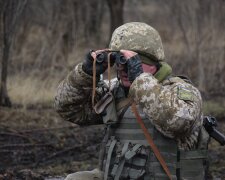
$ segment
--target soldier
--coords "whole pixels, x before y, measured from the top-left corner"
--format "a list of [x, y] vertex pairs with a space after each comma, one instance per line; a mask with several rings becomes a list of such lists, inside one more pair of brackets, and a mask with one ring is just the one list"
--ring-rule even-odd
[[[204, 163], [206, 159], [208, 136], [202, 125], [202, 101], [200, 93], [196, 87], [186, 78], [182, 76], [173, 76], [171, 66], [165, 62], [164, 52], [160, 36], [156, 30], [147, 24], [139, 22], [131, 22], [118, 27], [113, 33], [109, 47], [109, 50], [101, 50], [89, 52], [82, 64], [78, 64], [61, 83], [58, 88], [57, 94], [55, 100], [55, 106], [57, 111], [64, 119], [80, 125], [87, 124], [105, 123], [107, 127], [106, 135], [103, 141], [105, 144], [101, 152], [100, 165], [99, 169], [75, 173], [68, 176], [67, 179], [73, 180], [86, 179], [145, 179], [205, 179]], [[116, 51], [125, 58], [125, 63], [121, 63], [115, 62], [117, 69], [117, 78], [112, 80], [109, 89], [107, 84], [100, 80], [100, 74], [104, 73], [109, 66], [105, 63], [96, 63], [96, 69], [93, 69], [93, 62], [99, 53], [109, 52], [111, 50]], [[137, 108], [142, 121], [148, 132], [144, 132], [131, 109], [134, 104]], [[93, 77], [97, 84], [95, 100], [96, 104], [94, 111], [91, 105], [91, 98], [93, 82]], [[154, 145], [158, 150], [149, 145], [148, 135], [151, 135]], [[111, 92], [107, 94], [104, 89]]]

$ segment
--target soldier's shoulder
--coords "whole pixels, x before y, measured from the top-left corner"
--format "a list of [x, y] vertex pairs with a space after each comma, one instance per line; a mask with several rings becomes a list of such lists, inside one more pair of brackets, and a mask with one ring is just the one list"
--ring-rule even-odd
[[199, 90], [194, 85], [189, 78], [188, 78], [184, 76], [174, 76], [176, 77], [171, 77], [164, 80], [162, 84], [165, 86], [171, 86], [172, 90], [173, 88], [175, 92], [176, 90], [176, 93], [179, 99], [191, 101], [201, 100], [201, 94]]

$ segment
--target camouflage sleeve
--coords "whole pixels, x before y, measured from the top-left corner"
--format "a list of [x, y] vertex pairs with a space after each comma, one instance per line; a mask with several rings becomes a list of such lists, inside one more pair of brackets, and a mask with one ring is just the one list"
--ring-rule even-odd
[[142, 73], [132, 84], [130, 90], [130, 95], [135, 101], [138, 104], [142, 107], [144, 111], [155, 126], [161, 133], [168, 137], [173, 138], [178, 138], [190, 132], [195, 128], [201, 126], [202, 105], [202, 101], [200, 93], [194, 86], [190, 84], [185, 82], [181, 79], [177, 82], [165, 85], [160, 84], [155, 77], [148, 73]]
[[97, 124], [102, 122], [102, 118], [98, 115], [93, 112], [91, 104], [92, 81], [92, 77], [82, 71], [82, 64], [78, 64], [59, 85], [57, 91], [55, 98], [55, 107], [56, 111], [60, 114], [61, 117], [68, 121], [82, 125], [93, 124]]

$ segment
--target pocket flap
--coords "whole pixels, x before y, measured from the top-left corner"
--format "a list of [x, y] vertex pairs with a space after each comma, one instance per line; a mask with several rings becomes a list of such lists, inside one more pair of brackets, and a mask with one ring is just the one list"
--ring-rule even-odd
[[113, 96], [111, 92], [106, 93], [99, 101], [98, 101], [94, 107], [95, 112], [98, 114], [102, 113], [109, 103], [112, 102], [113, 98]]

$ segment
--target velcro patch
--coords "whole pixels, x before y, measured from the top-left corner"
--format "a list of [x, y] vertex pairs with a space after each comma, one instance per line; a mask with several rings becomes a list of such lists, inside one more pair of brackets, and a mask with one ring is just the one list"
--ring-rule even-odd
[[196, 97], [194, 93], [193, 93], [191, 88], [180, 86], [178, 86], [178, 90], [177, 95], [178, 93], [178, 98], [185, 101], [195, 101], [196, 99]]

